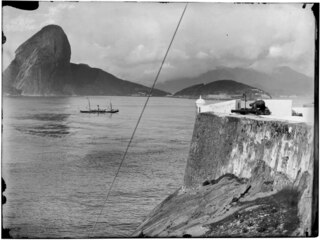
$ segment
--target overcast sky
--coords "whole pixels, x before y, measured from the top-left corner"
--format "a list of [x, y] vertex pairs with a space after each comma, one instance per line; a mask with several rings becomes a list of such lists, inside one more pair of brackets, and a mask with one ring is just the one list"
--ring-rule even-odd
[[[161, 74], [159, 81], [163, 81], [172, 78], [197, 75], [220, 66], [253, 68], [258, 70], [269, 71], [278, 66], [288, 66], [309, 76], [313, 76], [314, 60], [314, 20], [310, 4], [303, 9], [301, 4], [246, 4], [218, 3], [189, 3], [188, 7]], [[40, 2], [39, 8], [35, 11], [24, 11], [9, 7], [3, 7], [3, 29], [8, 41], [3, 46], [3, 65], [4, 69], [14, 58], [14, 52], [19, 45], [48, 24], [56, 24], [61, 26], [68, 37], [71, 47], [71, 62], [88, 64], [93, 67], [97, 67], [109, 72], [121, 78], [145, 84], [154, 79], [184, 7], [185, 3], [176, 3], [162, 4], [158, 3], [86, 2]]]

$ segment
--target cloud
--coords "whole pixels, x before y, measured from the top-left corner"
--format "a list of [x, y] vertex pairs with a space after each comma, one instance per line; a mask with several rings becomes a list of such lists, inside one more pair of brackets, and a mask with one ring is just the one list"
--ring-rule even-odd
[[271, 58], [275, 58], [280, 57], [282, 56], [283, 52], [282, 48], [279, 46], [271, 46], [269, 49], [269, 55]]
[[196, 54], [196, 58], [200, 59], [204, 59], [209, 58], [209, 55], [206, 53], [201, 51]]
[[147, 63], [156, 61], [161, 59], [160, 58], [159, 49], [147, 47], [142, 44], [140, 44], [134, 48], [133, 49], [133, 50], [129, 52], [128, 56], [124, 59], [125, 63], [125, 64], [130, 65], [145, 64]]
[[[298, 4], [253, 4], [189, 3], [188, 7], [167, 58], [166, 64], [159, 81], [177, 77], [194, 76], [215, 68], [219, 66], [242, 67], [250, 67], [260, 70], [267, 71], [279, 65], [289, 66], [310, 76], [313, 70], [314, 42], [314, 19], [309, 5], [304, 9]], [[40, 8], [34, 12], [23, 11], [5, 7], [3, 11], [3, 25], [10, 41], [4, 45], [6, 57], [5, 66], [19, 45], [47, 24], [51, 23], [60, 25], [66, 33], [70, 42], [72, 50], [71, 62], [84, 63], [101, 68], [117, 76], [133, 81], [147, 82], [156, 74], [167, 49], [185, 4], [179, 3], [162, 4], [158, 3], [92, 2], [40, 2]]]
[[7, 32], [22, 32], [35, 30], [36, 28], [35, 20], [34, 19], [30, 17], [18, 16], [9, 23], [4, 26], [4, 28], [6, 31]]

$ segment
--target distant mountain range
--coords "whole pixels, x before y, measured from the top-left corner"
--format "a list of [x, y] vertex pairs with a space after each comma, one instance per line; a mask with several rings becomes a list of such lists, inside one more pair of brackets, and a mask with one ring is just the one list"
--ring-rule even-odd
[[[6, 69], [3, 73], [3, 89], [4, 93], [16, 95], [36, 95], [41, 96], [66, 95], [145, 95], [149, 92], [150, 88], [142, 85], [120, 79], [109, 73], [97, 68], [92, 68], [85, 64], [78, 64], [70, 63], [71, 53], [71, 49], [70, 44], [66, 35], [61, 27], [56, 25], [47, 25], [17, 48], [15, 58]], [[169, 93], [154, 88], [152, 96], [164, 96]]]
[[270, 94], [267, 93], [260, 89], [256, 88], [231, 80], [219, 80], [206, 84], [198, 84], [184, 89], [174, 94], [175, 97], [185, 97], [198, 98], [201, 94], [203, 98], [211, 99], [235, 99], [242, 98], [243, 94], [246, 94], [248, 100], [250, 99], [267, 98], [271, 98]]
[[220, 68], [213, 70], [192, 78], [182, 78], [169, 80], [165, 82], [157, 84], [157, 87], [166, 91], [173, 93], [194, 85], [204, 83], [208, 83], [219, 80], [228, 79], [252, 86], [252, 87], [262, 89], [275, 97], [280, 96], [288, 96], [292, 95], [305, 96], [312, 96], [314, 93], [314, 79], [295, 71], [288, 67], [278, 67], [271, 73], [265, 73], [251, 69], [239, 68]]
[[[151, 89], [143, 85], [120, 79], [113, 75], [98, 68], [93, 68], [85, 64], [75, 64], [70, 62], [71, 56], [71, 47], [67, 37], [62, 28], [56, 25], [48, 25], [42, 29], [22, 44], [17, 48], [15, 58], [5, 70], [3, 73], [3, 90], [5, 94], [50, 96], [55, 95], [135, 95], [133, 96], [146, 95]], [[273, 96], [289, 95], [312, 96], [314, 92], [314, 83], [313, 79], [295, 71], [288, 67], [280, 67], [275, 69], [272, 73], [265, 73], [251, 69], [239, 68], [221, 68], [209, 71], [196, 77], [175, 79], [157, 84], [157, 87], [164, 90], [154, 89], [153, 96], [166, 96], [169, 92], [174, 93], [191, 86], [196, 85], [209, 83], [220, 80], [228, 79], [265, 91]], [[212, 85], [205, 85], [202, 87], [208, 87]]]

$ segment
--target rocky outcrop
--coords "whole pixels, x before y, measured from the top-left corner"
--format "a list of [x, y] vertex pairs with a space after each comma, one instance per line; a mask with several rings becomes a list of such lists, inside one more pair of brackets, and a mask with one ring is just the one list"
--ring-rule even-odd
[[311, 233], [311, 212], [313, 165], [313, 126], [302, 123], [292, 123], [268, 119], [262, 119], [254, 116], [250, 117], [223, 115], [216, 115], [208, 113], [204, 113], [197, 116], [188, 159], [183, 186], [161, 203], [145, 220], [135, 232], [134, 236], [183, 237], [226, 237], [291, 236], [304, 236]]
[[61, 27], [54, 25], [50, 25], [43, 28], [24, 43], [17, 48], [15, 58], [5, 71], [3, 76], [4, 82], [4, 91], [11, 93], [20, 93], [24, 95], [38, 95], [61, 94], [61, 86], [67, 79], [69, 71], [69, 66], [71, 54], [71, 49], [67, 37]]
[[[42, 95], [40, 96], [54, 95], [145, 95], [149, 92], [150, 88], [127, 81], [122, 80], [100, 69], [90, 67], [85, 64], [76, 64], [70, 63], [71, 53], [71, 48], [67, 37], [62, 28], [56, 25], [48, 25], [42, 29], [17, 48], [15, 58], [3, 73], [3, 89], [5, 93], [17, 95]], [[152, 94], [156, 96], [163, 96], [168, 94], [166, 92], [155, 89]]]

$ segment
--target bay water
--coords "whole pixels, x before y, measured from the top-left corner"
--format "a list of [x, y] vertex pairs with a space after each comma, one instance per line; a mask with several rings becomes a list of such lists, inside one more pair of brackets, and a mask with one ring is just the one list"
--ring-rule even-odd
[[89, 103], [85, 97], [3, 97], [2, 176], [6, 180], [7, 188], [4, 193], [8, 201], [3, 207], [3, 226], [10, 229], [10, 234], [15, 238], [73, 238], [106, 237], [124, 237], [129, 236], [153, 208], [182, 184], [195, 117], [195, 100], [185, 99], [151, 97], [108, 200], [106, 201], [107, 192], [122, 158], [146, 99], [142, 97], [90, 97], [91, 108], [108, 108], [110, 102], [120, 111], [116, 114], [88, 114], [80, 113], [80, 109], [86, 109]]
[[[124, 97], [97, 96], [89, 98], [92, 108], [107, 108], [110, 102], [120, 111], [116, 114], [88, 114], [80, 113], [80, 109], [86, 109], [88, 105], [87, 97], [3, 97], [2, 176], [6, 180], [7, 188], [4, 193], [8, 201], [3, 207], [3, 227], [10, 229], [11, 236], [15, 238], [71, 238], [128, 237], [151, 211], [157, 205], [182, 184], [196, 114], [195, 99], [165, 98], [151, 97], [110, 195], [106, 202], [106, 196], [122, 158], [146, 99], [142, 97]], [[299, 100], [297, 106], [303, 103]]]

